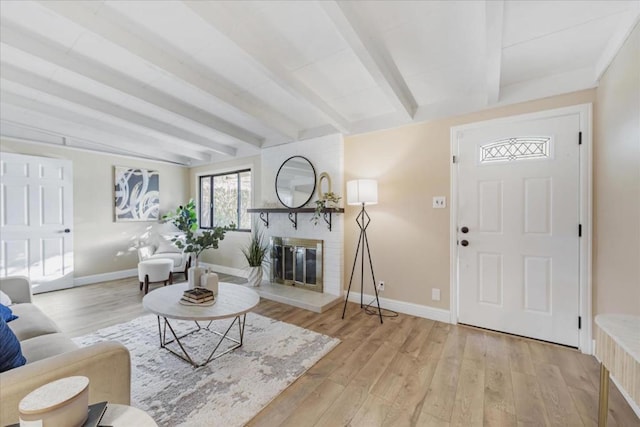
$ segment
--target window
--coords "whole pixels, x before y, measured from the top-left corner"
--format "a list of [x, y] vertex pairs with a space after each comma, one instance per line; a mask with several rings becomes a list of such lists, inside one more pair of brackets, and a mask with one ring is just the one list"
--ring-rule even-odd
[[509, 161], [536, 158], [542, 158], [549, 157], [550, 137], [516, 137], [514, 138], [509, 138], [486, 144], [481, 147], [481, 163], [500, 161]]
[[200, 200], [200, 211], [199, 222], [200, 228], [209, 229], [218, 226], [225, 226], [234, 223], [239, 231], [247, 231], [251, 230], [251, 217], [246, 210], [251, 207], [251, 170], [242, 170], [229, 173], [201, 176], [199, 180]]

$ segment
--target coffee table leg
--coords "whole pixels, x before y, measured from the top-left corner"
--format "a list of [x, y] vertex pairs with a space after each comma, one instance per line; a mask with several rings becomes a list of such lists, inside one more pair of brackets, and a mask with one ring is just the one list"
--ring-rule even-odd
[[[242, 346], [246, 320], [246, 314], [235, 317], [224, 333], [209, 329], [208, 328], [211, 322], [204, 328], [202, 328], [196, 321], [197, 329], [180, 336], [174, 330], [167, 318], [164, 318], [164, 332], [160, 322], [160, 316], [158, 316], [158, 327], [160, 338], [160, 346], [176, 356], [196, 367], [204, 366], [210, 362]], [[202, 329], [206, 329], [209, 332], [216, 334], [220, 337], [218, 342], [209, 356], [203, 363], [197, 364], [188, 353], [182, 343], [181, 339]], [[235, 345], [218, 354], [216, 352], [225, 339], [236, 343]], [[239, 341], [234, 338], [227, 336], [237, 321], [239, 329]], [[181, 354], [166, 346], [174, 342], [181, 348], [182, 354]], [[174, 338], [171, 340], [167, 341], [166, 336], [167, 325]]]
[[[236, 316], [227, 329], [224, 333], [222, 333], [212, 330], [208, 330], [211, 332], [221, 337], [219, 341], [207, 359], [201, 366], [208, 364], [212, 360], [214, 360], [242, 346], [243, 341], [244, 325], [246, 318], [246, 314], [241, 316]], [[228, 336], [229, 332], [233, 327], [237, 320], [240, 332], [239, 341], [235, 339]], [[220, 353], [215, 354], [220, 345], [224, 342], [225, 339], [229, 340], [237, 344], [233, 346]]]

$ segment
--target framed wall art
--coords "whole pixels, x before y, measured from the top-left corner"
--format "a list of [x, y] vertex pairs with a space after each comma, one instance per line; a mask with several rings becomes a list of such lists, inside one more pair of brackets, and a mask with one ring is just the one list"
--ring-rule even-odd
[[115, 209], [114, 213], [116, 222], [129, 221], [155, 221], [159, 219], [159, 171], [116, 166], [114, 167], [115, 189]]

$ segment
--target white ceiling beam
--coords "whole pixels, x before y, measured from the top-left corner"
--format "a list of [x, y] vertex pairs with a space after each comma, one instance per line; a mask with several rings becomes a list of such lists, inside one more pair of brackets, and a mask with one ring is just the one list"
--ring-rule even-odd
[[10, 121], [2, 119], [0, 122], [0, 128], [4, 130], [9, 129], [7, 132], [3, 132], [2, 136], [4, 139], [11, 140], [26, 144], [32, 144], [46, 146], [52, 146], [65, 147], [74, 150], [117, 156], [139, 158], [144, 160], [188, 166], [188, 163], [183, 163], [177, 160], [154, 158], [145, 153], [133, 150], [126, 150], [121, 147], [118, 148], [93, 141], [89, 141], [73, 137], [59, 133], [50, 129], [40, 129], [28, 124]]
[[260, 100], [252, 96], [246, 98], [240, 97], [226, 87], [231, 84], [211, 70], [204, 74], [200, 74], [171, 56], [155, 44], [124, 28], [122, 24], [127, 21], [126, 17], [104, 6], [96, 13], [84, 4], [76, 2], [62, 2], [40, 1], [39, 4], [83, 27], [89, 31], [118, 46], [154, 66], [178, 78], [187, 84], [220, 100], [230, 108], [244, 115], [249, 116], [266, 126], [292, 139], [297, 139], [298, 127], [292, 121], [287, 119]]
[[[71, 101], [65, 100], [52, 94], [48, 94], [32, 87], [27, 87], [20, 83], [17, 83], [5, 77], [5, 65], [3, 65], [3, 75], [0, 81], [2, 85], [2, 92], [8, 94], [9, 98], [14, 97], [36, 100], [41, 103], [57, 108], [61, 108], [69, 113], [64, 118], [71, 121], [73, 111], [77, 116], [73, 121], [85, 125], [90, 123], [97, 130], [113, 134], [114, 147], [120, 137], [146, 145], [152, 151], [156, 148], [194, 160], [208, 162], [212, 160], [211, 151], [201, 150], [191, 148], [196, 144], [178, 142], [174, 139], [169, 141], [164, 134], [152, 135], [144, 130], [140, 132], [140, 127], [116, 118], [101, 113], [84, 106], [73, 103], [74, 108], [70, 108]], [[42, 98], [43, 93], [48, 99]], [[7, 71], [7, 77], [12, 71]], [[24, 105], [24, 100], [18, 105]]]
[[613, 34], [596, 63], [594, 72], [595, 74], [595, 81], [599, 81], [633, 30], [640, 20], [640, 1], [636, 1], [632, 5], [629, 10], [621, 20], [617, 27], [617, 31]]
[[320, 5], [332, 21], [337, 29], [383, 92], [385, 93], [396, 109], [405, 115], [407, 119], [411, 120], [416, 112], [417, 104], [411, 92], [392, 57], [375, 35], [370, 32], [358, 14], [356, 2], [319, 1]]
[[[118, 119], [123, 122], [133, 124], [140, 129], [157, 133], [161, 137], [167, 135], [173, 138], [201, 146], [218, 153], [233, 157], [236, 153], [236, 148], [221, 144], [211, 140], [149, 117], [119, 105], [55, 82], [9, 64], [2, 62], [2, 78], [78, 105]], [[197, 153], [196, 151], [174, 145], [176, 152], [186, 152]], [[203, 161], [206, 158], [198, 158]]]
[[501, 73], [503, 41], [504, 15], [504, 0], [486, 0], [485, 5], [486, 45], [486, 66], [487, 104], [492, 105], [498, 102], [500, 98]]
[[264, 140], [250, 132], [218, 117], [149, 86], [144, 85], [122, 73], [108, 68], [98, 62], [67, 49], [51, 41], [36, 35], [32, 35], [21, 29], [10, 22], [2, 19], [0, 26], [0, 37], [3, 43], [63, 68], [69, 71], [76, 73], [145, 102], [197, 123], [216, 133], [233, 138], [236, 141], [260, 148]]
[[214, 28], [227, 37], [227, 39], [248, 55], [259, 69], [281, 88], [297, 99], [304, 101], [318, 112], [326, 120], [339, 131], [343, 133], [349, 133], [349, 122], [315, 92], [298, 79], [285, 67], [278, 61], [272, 58], [265, 52], [250, 42], [245, 32], [237, 30], [237, 24], [227, 19], [215, 10], [216, 2], [188, 1], [182, 1], [191, 9]]
[[90, 145], [108, 148], [111, 152], [125, 154], [134, 154], [139, 157], [149, 159], [160, 160], [183, 165], [190, 165], [192, 160], [187, 157], [167, 152], [161, 149], [142, 144], [134, 140], [129, 140], [119, 135], [114, 135], [113, 130], [107, 131], [101, 131], [89, 118], [86, 125], [78, 126], [75, 120], [75, 114], [9, 93], [1, 92], [0, 110], [3, 122], [12, 123], [26, 128], [59, 135], [69, 146], [72, 139], [79, 141], [85, 141]]

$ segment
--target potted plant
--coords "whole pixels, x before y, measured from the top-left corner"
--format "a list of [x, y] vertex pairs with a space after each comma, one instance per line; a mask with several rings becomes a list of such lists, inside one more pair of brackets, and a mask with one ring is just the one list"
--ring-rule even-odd
[[264, 234], [254, 223], [254, 225], [250, 240], [247, 246], [241, 249], [242, 252], [249, 266], [249, 272], [248, 281], [249, 285], [255, 287], [259, 286], [262, 280], [263, 273], [262, 268], [263, 264], [268, 263], [267, 254], [269, 251], [269, 245], [265, 240]]
[[332, 192], [327, 192], [322, 195], [322, 198], [320, 198], [315, 201], [316, 207], [311, 220], [316, 226], [319, 219], [323, 214], [326, 209], [334, 208], [338, 207], [338, 204], [341, 199], [341, 197]]
[[199, 260], [202, 253], [208, 249], [217, 249], [220, 240], [224, 240], [225, 232], [236, 228], [234, 224], [224, 227], [216, 227], [211, 230], [198, 232], [198, 227], [196, 205], [194, 200], [190, 199], [185, 205], [178, 206], [174, 212], [168, 213], [162, 216], [162, 222], [170, 222], [184, 234], [176, 236], [171, 239], [175, 246], [187, 253], [192, 254], [192, 263], [189, 269], [188, 279], [190, 288], [199, 286], [201, 275], [205, 273], [205, 269], [199, 267]]
[[196, 208], [195, 201], [191, 198], [188, 203], [180, 206], [176, 208], [175, 212], [165, 214], [161, 217], [162, 222], [170, 222], [183, 233], [185, 233], [189, 230], [194, 231], [198, 229]]
[[199, 232], [187, 228], [184, 238], [178, 237], [173, 238], [172, 240], [178, 248], [183, 249], [185, 252], [193, 254], [194, 260], [193, 266], [189, 268], [189, 288], [200, 287], [200, 279], [207, 269], [199, 267], [199, 262], [200, 256], [206, 249], [217, 249], [220, 240], [224, 240], [225, 234], [227, 231], [235, 229], [235, 225], [232, 224], [224, 227], [216, 227], [212, 229]]

